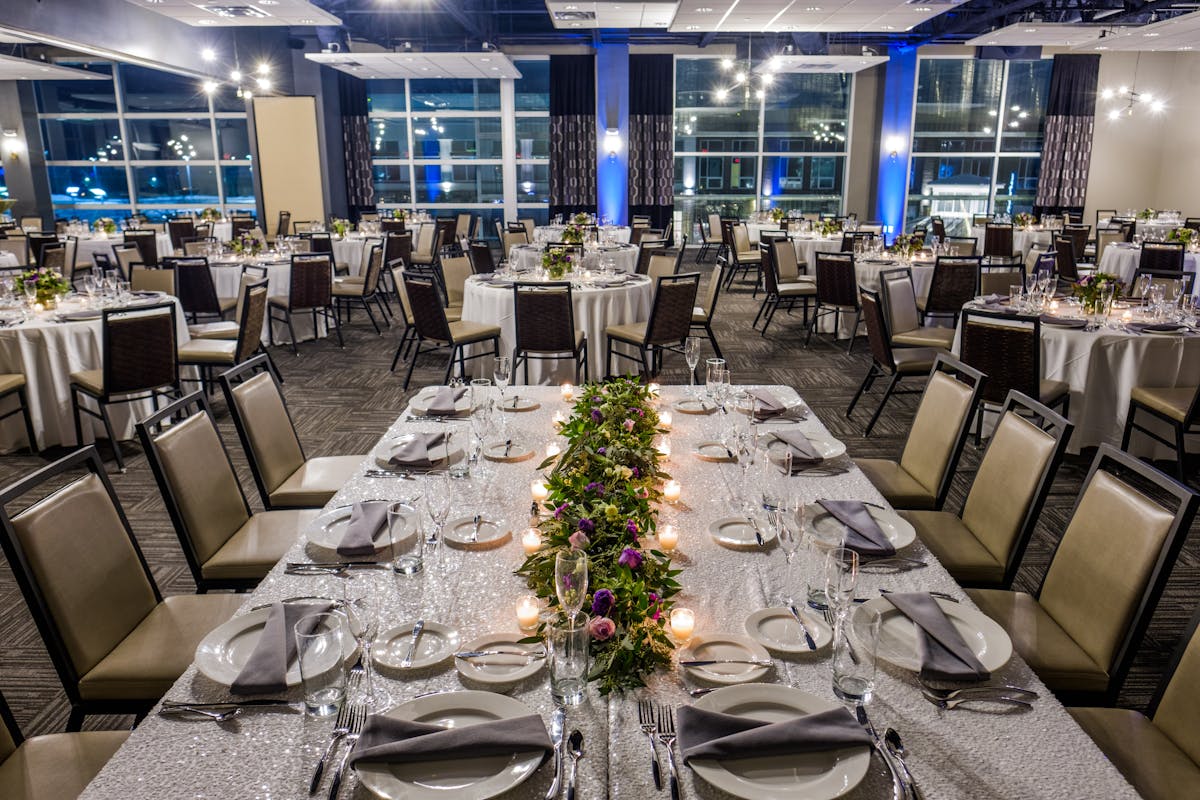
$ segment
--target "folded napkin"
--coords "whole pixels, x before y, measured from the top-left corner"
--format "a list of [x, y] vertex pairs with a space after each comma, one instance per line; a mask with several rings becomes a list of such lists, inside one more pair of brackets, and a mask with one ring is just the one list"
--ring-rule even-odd
[[508, 755], [539, 750], [548, 756], [552, 751], [552, 745], [541, 718], [535, 714], [455, 728], [396, 719], [384, 716], [372, 716], [367, 719], [362, 735], [353, 748], [349, 763], [401, 763]]
[[822, 456], [817, 452], [804, 434], [796, 430], [774, 431], [775, 438], [789, 446], [792, 453], [792, 465], [794, 469], [819, 463], [823, 460]]
[[445, 435], [440, 433], [417, 433], [408, 441], [396, 448], [389, 460], [389, 465], [400, 468], [417, 468], [428, 469], [442, 458], [431, 456], [430, 451], [441, 446], [444, 441]]
[[231, 693], [240, 695], [281, 693], [286, 690], [286, 675], [290, 664], [296, 660], [298, 647], [294, 628], [300, 619], [308, 615], [326, 613], [333, 607], [330, 603], [298, 604], [287, 603], [274, 603], [257, 645], [231, 686]]
[[759, 420], [765, 420], [779, 417], [796, 418], [796, 414], [783, 402], [770, 392], [765, 390], [749, 390], [749, 394], [757, 400], [754, 409], [754, 417]]
[[428, 406], [428, 415], [439, 416], [449, 416], [457, 413], [455, 406], [456, 402], [467, 394], [468, 389], [464, 387], [457, 388], [446, 386], [437, 388]]
[[1126, 324], [1126, 328], [1140, 332], [1181, 332], [1185, 328], [1177, 323], [1143, 323], [1131, 322]]
[[884, 557], [895, 555], [896, 551], [862, 501], [852, 501], [817, 500], [817, 503], [846, 526], [846, 534], [844, 546], [865, 556]]
[[678, 742], [685, 764], [694, 759], [713, 759], [720, 760], [772, 756], [783, 756], [871, 745], [870, 736], [843, 707], [775, 723], [771, 723], [699, 709], [693, 706], [682, 706], [677, 710]]
[[945, 614], [935, 599], [926, 593], [889, 593], [883, 596], [896, 608], [913, 622], [917, 628], [918, 651], [921, 663], [920, 675], [922, 679], [949, 681], [983, 681], [989, 679], [990, 674], [979, 661]]
[[347, 528], [336, 550], [339, 555], [349, 558], [375, 555], [375, 539], [384, 528], [387, 518], [387, 504], [380, 502], [354, 503]]
[[63, 321], [84, 321], [102, 318], [103, 314], [100, 310], [80, 310], [78, 311], [69, 312], [58, 314]]
[[1079, 328], [1086, 327], [1088, 321], [1082, 318], [1047, 315], [1041, 315], [1040, 318], [1042, 324], [1060, 327]]

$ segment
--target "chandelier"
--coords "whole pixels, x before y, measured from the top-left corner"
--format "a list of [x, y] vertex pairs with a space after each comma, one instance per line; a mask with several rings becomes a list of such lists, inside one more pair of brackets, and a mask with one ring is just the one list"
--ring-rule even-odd
[[1138, 67], [1140, 63], [1140, 52], [1135, 63], [1134, 80], [1131, 85], [1121, 85], [1115, 89], [1108, 87], [1101, 90], [1099, 99], [1110, 104], [1106, 114], [1109, 120], [1115, 121], [1124, 118], [1132, 117], [1136, 108], [1144, 108], [1155, 114], [1159, 114], [1166, 110], [1166, 104], [1164, 100], [1149, 92], [1139, 92], [1136, 87]]

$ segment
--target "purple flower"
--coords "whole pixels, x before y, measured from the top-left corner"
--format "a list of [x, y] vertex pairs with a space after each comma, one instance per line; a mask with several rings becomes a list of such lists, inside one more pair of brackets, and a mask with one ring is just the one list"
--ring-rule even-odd
[[635, 407], [634, 408], [630, 409], [640, 417], [644, 417], [644, 412], [641, 408]]
[[600, 447], [598, 448], [597, 449], [597, 454], [602, 455], [606, 455], [607, 449], [606, 447]]
[[591, 607], [593, 615], [600, 617], [606, 616], [612, 609], [615, 602], [615, 598], [613, 592], [608, 589], [600, 589], [594, 593]]
[[586, 533], [581, 530], [577, 530], [570, 535], [569, 542], [572, 549], [577, 550], [583, 550], [590, 544], [590, 540]]
[[623, 421], [622, 425], [627, 432], [632, 432], [635, 426], [635, 422], [631, 418], [627, 418]]
[[656, 593], [652, 592], [647, 594], [650, 602], [651, 613], [650, 616], [652, 620], [658, 620], [661, 615], [658, 605], [660, 598]]
[[569, 507], [570, 503], [568, 502], [562, 504], [556, 508], [553, 514], [555, 519], [561, 518], [562, 513]]
[[616, 629], [615, 623], [610, 619], [606, 617], [598, 617], [592, 619], [589, 624], [589, 632], [593, 639], [600, 641], [605, 641], [612, 637], [615, 633]]
[[637, 569], [643, 561], [643, 557], [638, 550], [631, 548], [624, 548], [618, 560], [618, 564], [632, 569]]
[[627, 520], [625, 528], [628, 533], [636, 537], [638, 533], [638, 527], [635, 521], [631, 520]]
[[605, 487], [603, 483], [597, 482], [591, 482], [585, 487], [585, 491], [591, 492], [593, 491], [602, 497], [605, 493]]
[[636, 478], [640, 478], [640, 469], [636, 466], [631, 469], [632, 477]]
[[602, 421], [603, 416], [599, 409], [594, 408], [591, 412], [591, 417], [594, 422], [598, 423]]
[[579, 530], [588, 533], [594, 532], [595, 528], [595, 523], [589, 518], [581, 518], [578, 524]]

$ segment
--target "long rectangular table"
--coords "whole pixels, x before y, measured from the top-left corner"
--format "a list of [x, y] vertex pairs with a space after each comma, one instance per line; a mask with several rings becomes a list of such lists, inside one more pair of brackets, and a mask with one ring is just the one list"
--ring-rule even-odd
[[[1034, 688], [1042, 694], [1032, 711], [1009, 714], [941, 711], [921, 698], [914, 676], [881, 663], [871, 715], [877, 727], [892, 726], [902, 733], [910, 765], [927, 798], [1052, 798], [1073, 797], [1134, 798], [1138, 796], [1016, 655], [994, 680]], [[83, 795], [85, 799], [305, 797], [308, 777], [334, 721], [306, 718], [294, 713], [249, 713], [222, 727], [206, 722], [149, 716]], [[727, 486], [737, 486], [737, 466], [701, 462], [690, 454], [698, 442], [716, 438], [736, 417], [675, 414], [669, 472], [683, 484], [680, 504], [663, 508], [659, 524], [674, 523], [681, 533], [677, 565], [683, 568], [679, 604], [696, 610], [697, 632], [745, 633], [744, 619], [766, 605], [783, 572], [783, 555], [776, 547], [741, 553], [719, 547], [706, 533], [709, 522], [735, 512]], [[400, 580], [382, 572], [363, 572], [366, 579], [397, 585], [380, 630], [421, 617], [457, 627], [463, 641], [497, 630], [515, 631], [514, 604], [528, 590], [512, 572], [522, 561], [519, 533], [528, 523], [529, 485], [541, 456], [516, 464], [489, 464], [494, 480], [487, 488], [464, 486], [451, 517], [482, 511], [515, 531], [513, 541], [497, 549], [479, 552], [445, 551], [426, 577]], [[645, 739], [637, 725], [637, 699], [648, 698], [677, 705], [691, 701], [676, 674], [654, 674], [646, 690], [604, 698], [592, 690], [585, 704], [568, 711], [568, 726], [582, 729], [586, 756], [580, 763], [579, 798], [655, 798]], [[552, 438], [551, 415], [563, 408], [557, 387], [519, 387], [520, 394], [540, 400], [536, 411], [504, 414], [508, 438], [533, 445], [539, 455]], [[904, 553], [931, 562], [927, 568], [896, 575], [862, 575], [858, 595], [875, 595], [878, 589], [945, 591], [970, 602], [919, 541]], [[775, 662], [775, 672], [766, 679], [832, 699], [829, 650]], [[285, 576], [281, 562], [246, 601], [242, 614], [253, 605], [299, 595], [342, 596], [338, 578]], [[883, 500], [864, 475], [845, 460], [850, 472], [832, 478], [794, 477], [794, 488], [806, 498]], [[430, 691], [469, 688], [449, 663], [405, 681], [384, 679], [396, 702]], [[414, 489], [413, 481], [356, 477], [331, 501], [331, 508], [358, 500], [395, 498]], [[194, 701], [228, 699], [227, 690], [205, 679], [192, 666], [167, 695]], [[548, 719], [553, 709], [544, 670], [508, 692]], [[847, 798], [891, 798], [891, 781], [876, 757], [866, 778]], [[403, 432], [452, 429], [465, 439], [467, 424], [408, 421], [402, 416], [384, 437]], [[507, 797], [542, 798], [553, 775], [548, 764]], [[682, 767], [684, 797], [726, 797]], [[828, 434], [815, 415], [799, 426], [810, 435]], [[284, 560], [310, 558], [301, 539]], [[803, 575], [816, 577], [818, 567], [800, 555]], [[667, 387], [663, 403], [683, 397], [683, 387]], [[367, 798], [368, 791], [354, 783], [343, 797]], [[793, 389], [769, 386], [781, 399], [796, 399]]]

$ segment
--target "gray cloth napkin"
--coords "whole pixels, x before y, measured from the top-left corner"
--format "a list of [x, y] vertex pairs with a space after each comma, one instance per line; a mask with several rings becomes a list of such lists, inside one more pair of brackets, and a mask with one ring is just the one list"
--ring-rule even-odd
[[61, 313], [59, 316], [63, 321], [82, 321], [98, 319], [103, 316], [102, 311], [98, 310], [81, 310], [77, 311]]
[[1131, 322], [1126, 324], [1127, 328], [1140, 332], [1181, 332], [1185, 329], [1177, 323], [1143, 323]]
[[274, 603], [257, 645], [231, 686], [231, 692], [236, 695], [265, 694], [281, 693], [286, 690], [286, 675], [290, 664], [296, 660], [298, 648], [294, 626], [306, 615], [326, 613], [333, 607], [330, 603], [298, 604], [290, 603]]
[[543, 750], [543, 758], [552, 752], [552, 744], [540, 716], [532, 715], [454, 728], [403, 720], [377, 715], [368, 718], [359, 741], [354, 746], [349, 763], [398, 763], [508, 755]]
[[1040, 319], [1043, 324], [1057, 327], [1076, 328], [1086, 327], [1087, 323], [1086, 319], [1075, 317], [1068, 317], [1049, 315], [1041, 315]]
[[845, 546], [865, 556], [884, 557], [895, 555], [896, 551], [863, 502], [853, 501], [817, 500], [818, 504], [846, 526]]
[[375, 539], [383, 529], [387, 518], [387, 504], [380, 502], [354, 503], [347, 528], [336, 550], [339, 555], [349, 558], [375, 555]]
[[785, 403], [781, 401], [771, 392], [764, 390], [749, 390], [749, 394], [757, 400], [754, 409], [754, 417], [759, 420], [764, 420], [783, 416], [792, 417]]
[[889, 593], [883, 596], [916, 625], [918, 633], [918, 650], [921, 662], [920, 676], [924, 679], [950, 681], [983, 681], [989, 679], [990, 674], [979, 661], [945, 614], [935, 599], [926, 593]]
[[445, 386], [438, 387], [428, 406], [428, 415], [437, 416], [450, 416], [457, 413], [455, 403], [467, 394], [467, 388], [457, 388]]
[[790, 446], [792, 453], [792, 464], [793, 470], [802, 467], [820, 463], [824, 459], [816, 451], [806, 436], [798, 430], [774, 431], [775, 438]]
[[[439, 433], [418, 433], [410, 440], [400, 445], [393, 453], [389, 460], [389, 465], [397, 467], [411, 467], [427, 469], [433, 466], [435, 462], [440, 461], [441, 456], [435, 458], [429, 453], [432, 449], [440, 447], [444, 441], [446, 435]], [[446, 455], [443, 450], [442, 456]]]
[[699, 709], [692, 706], [682, 706], [677, 710], [678, 742], [685, 764], [694, 759], [711, 759], [722, 760], [770, 756], [783, 756], [871, 745], [870, 737], [845, 708], [839, 708], [803, 716], [783, 722], [771, 723]]

